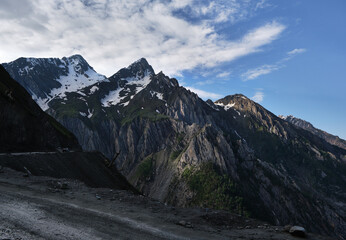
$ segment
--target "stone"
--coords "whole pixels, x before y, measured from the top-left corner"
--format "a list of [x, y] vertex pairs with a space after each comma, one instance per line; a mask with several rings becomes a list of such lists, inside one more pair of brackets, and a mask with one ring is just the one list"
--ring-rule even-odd
[[306, 232], [305, 228], [304, 228], [300, 226], [294, 226], [290, 228], [289, 233], [293, 236], [302, 237], [306, 237]]
[[193, 226], [191, 222], [187, 222], [183, 220], [180, 221], [176, 224], [187, 228], [193, 228]]

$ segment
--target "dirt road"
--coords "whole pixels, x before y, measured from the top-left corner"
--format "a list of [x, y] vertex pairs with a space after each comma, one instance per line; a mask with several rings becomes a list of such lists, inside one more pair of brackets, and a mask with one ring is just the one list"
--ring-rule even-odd
[[[81, 239], [85, 240], [92, 239], [182, 239], [297, 239], [277, 228], [264, 225], [258, 226], [259, 222], [248, 220], [240, 223], [236, 221], [238, 225], [225, 225], [215, 224], [209, 221], [215, 213], [206, 214], [203, 209], [177, 209], [129, 192], [118, 190], [89, 188], [80, 182], [72, 180], [62, 180], [45, 177], [23, 177], [23, 173], [17, 172], [6, 168], [0, 175], [0, 239]], [[309, 239], [326, 239], [313, 237]], [[244, 224], [248, 225], [246, 229]]]

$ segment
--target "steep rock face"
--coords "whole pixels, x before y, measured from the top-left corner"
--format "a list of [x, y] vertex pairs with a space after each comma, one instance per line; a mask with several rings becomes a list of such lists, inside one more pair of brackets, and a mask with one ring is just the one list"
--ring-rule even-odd
[[346, 141], [342, 139], [337, 136], [332, 135], [326, 132], [316, 128], [310, 123], [306, 121], [295, 117], [291, 115], [287, 116], [285, 116], [279, 115], [279, 117], [289, 122], [314, 134], [323, 139], [329, 143], [333, 145], [335, 145], [341, 148], [346, 149]]
[[11, 78], [4, 68], [0, 65], [0, 142], [0, 152], [47, 151], [56, 150], [56, 148], [64, 148], [81, 149], [74, 135], [54, 119], [42, 111], [38, 105], [32, 100], [30, 95], [26, 92], [24, 88]]
[[145, 59], [141, 59], [128, 67], [120, 70], [106, 81], [96, 83], [76, 92], [67, 93], [64, 99], [57, 98], [51, 101], [48, 112], [75, 134], [84, 148], [91, 150], [99, 150], [111, 158], [120, 151], [116, 164], [129, 181], [145, 194], [156, 199], [181, 206], [197, 206], [227, 209], [238, 213], [263, 219], [276, 224], [298, 224], [316, 232], [337, 236], [340, 240], [345, 233], [345, 190], [346, 186], [345, 171], [345, 150], [329, 144], [320, 138], [277, 117], [259, 105], [242, 95], [228, 96], [215, 102], [202, 100], [195, 94], [178, 85], [177, 81], [166, 76], [162, 73], [155, 74]]

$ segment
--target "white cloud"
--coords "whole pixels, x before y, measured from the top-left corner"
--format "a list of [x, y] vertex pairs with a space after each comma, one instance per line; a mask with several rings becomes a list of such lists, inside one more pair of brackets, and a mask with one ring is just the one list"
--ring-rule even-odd
[[94, 0], [17, 0], [18, 4], [13, 4], [14, 0], [0, 0], [0, 41], [2, 45], [0, 52], [0, 62], [7, 62], [22, 56], [43, 57], [61, 57], [79, 53], [99, 72], [108, 76], [123, 67], [142, 57], [146, 58], [156, 71], [162, 70], [169, 75], [179, 76], [182, 71], [193, 69], [199, 66], [210, 68], [222, 63], [231, 61], [258, 51], [263, 47], [278, 38], [285, 26], [277, 22], [270, 22], [252, 30], [235, 40], [229, 40], [224, 36], [216, 31], [215, 25], [220, 22], [231, 21], [241, 18], [248, 9], [249, 1], [222, 1], [226, 8], [217, 1], [210, 2], [206, 5], [197, 5], [196, 10], [206, 6], [205, 10], [199, 10], [200, 18], [208, 14], [208, 21], [191, 22], [174, 14], [178, 10], [187, 8], [194, 9], [196, 2], [192, 0], [175, 0], [168, 3], [158, 0], [120, 0], [116, 1]]
[[256, 10], [264, 8], [271, 6], [267, 1], [268, 0], [262, 0], [258, 2], [257, 3], [255, 9]]
[[257, 91], [253, 97], [251, 97], [252, 100], [258, 103], [261, 103], [263, 101], [264, 97], [264, 93], [260, 91], [258, 91], [258, 93]]
[[243, 79], [243, 81], [246, 81], [255, 79], [260, 76], [268, 74], [281, 68], [285, 66], [283, 64], [297, 55], [305, 52], [307, 50], [302, 48], [296, 48], [298, 49], [294, 49], [291, 51], [287, 52], [287, 56], [284, 58], [278, 61], [274, 64], [270, 65], [263, 65], [259, 67], [252, 69], [250, 69], [241, 75]]
[[229, 76], [231, 73], [232, 72], [222, 72], [218, 74], [215, 76], [219, 78], [224, 78]]
[[248, 71], [243, 74], [242, 73], [243, 81], [245, 81], [252, 80], [262, 75], [265, 75], [271, 73], [271, 72], [279, 69], [279, 66], [275, 65], [262, 65], [264, 66], [256, 67], [258, 68], [248, 70]]
[[190, 90], [190, 91], [195, 93], [201, 98], [207, 100], [205, 99], [210, 99], [214, 100], [219, 99], [223, 96], [222, 95], [210, 92], [208, 92], [198, 89], [191, 87], [184, 87], [189, 90]]
[[297, 49], [293, 49], [293, 50], [288, 52], [287, 54], [290, 56], [306, 52], [306, 49], [302, 48], [295, 48]]

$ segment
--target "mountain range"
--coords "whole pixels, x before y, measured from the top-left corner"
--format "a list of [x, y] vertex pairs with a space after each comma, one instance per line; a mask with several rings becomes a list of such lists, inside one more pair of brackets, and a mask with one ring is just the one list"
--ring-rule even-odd
[[156, 73], [143, 57], [126, 68], [121, 69], [109, 78], [95, 72], [79, 54], [63, 59], [44, 59], [22, 58], [2, 66], [31, 94], [34, 100], [49, 114], [74, 134], [84, 150], [98, 150], [111, 159], [116, 154], [116, 166], [136, 188], [149, 197], [178, 206], [196, 206], [207, 208], [226, 209], [243, 215], [257, 218], [276, 224], [284, 225], [291, 223], [303, 225], [311, 231], [343, 239], [346, 234], [346, 149], [336, 141], [325, 138], [304, 124], [298, 124], [290, 118], [280, 118], [245, 96], [240, 94], [230, 95], [214, 102], [210, 100], [204, 101], [194, 93], [180, 86], [176, 79], [170, 78], [163, 73]]

